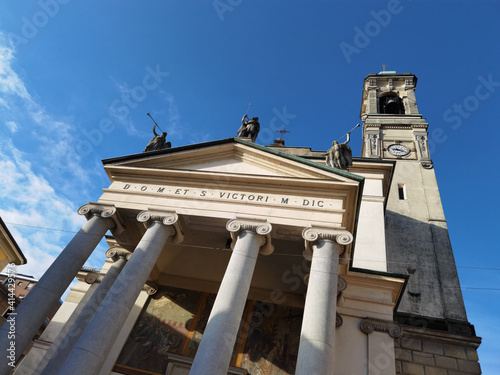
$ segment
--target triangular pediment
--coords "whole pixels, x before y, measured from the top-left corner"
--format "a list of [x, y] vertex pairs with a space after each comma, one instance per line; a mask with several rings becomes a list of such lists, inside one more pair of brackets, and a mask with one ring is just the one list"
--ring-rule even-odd
[[360, 182], [362, 178], [354, 174], [328, 167], [328, 166], [251, 143], [232, 138], [226, 140], [139, 154], [118, 158], [103, 161], [108, 171], [111, 167], [157, 170], [178, 170], [237, 175], [246, 175], [335, 180], [341, 182]]
[[364, 180], [361, 176], [332, 168], [320, 163], [241, 140], [231, 138], [224, 140], [127, 156], [102, 161], [112, 184], [100, 196], [99, 202], [113, 205], [128, 212], [132, 219], [142, 210], [150, 208], [172, 210], [183, 216], [186, 225], [192, 225], [200, 220], [215, 222], [221, 227], [217, 220], [227, 220], [239, 215], [248, 215], [261, 218], [265, 217], [268, 222], [282, 226], [283, 236], [298, 235], [305, 225], [344, 228], [352, 232], [355, 225]]

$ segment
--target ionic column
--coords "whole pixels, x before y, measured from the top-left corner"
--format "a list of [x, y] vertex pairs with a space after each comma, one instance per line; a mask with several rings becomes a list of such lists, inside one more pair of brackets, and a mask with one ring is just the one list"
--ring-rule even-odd
[[[116, 207], [92, 203], [81, 207], [77, 212], [81, 215], [85, 215], [88, 220], [82, 227], [41, 278], [37, 284], [18, 307], [13, 316], [15, 320], [15, 340], [9, 337], [10, 324], [4, 324], [0, 329], [0, 348], [2, 353], [6, 353], [13, 343], [16, 361], [29, 344], [31, 340], [44, 321], [51, 309], [58, 300], [108, 230], [113, 229], [118, 232], [122, 227], [116, 214]], [[4, 355], [0, 355], [0, 375], [7, 375], [12, 368], [9, 364], [10, 360]]]
[[119, 246], [114, 246], [106, 251], [106, 256], [114, 260], [114, 262], [109, 269], [102, 280], [96, 280], [97, 275], [91, 272], [86, 276], [85, 281], [90, 284], [97, 282], [99, 283], [95, 291], [84, 298], [68, 320], [63, 328], [56, 338], [34, 374], [50, 375], [57, 374], [59, 370], [75, 345], [88, 323], [91, 319], [127, 262], [132, 253]]
[[231, 233], [234, 246], [232, 254], [222, 281], [204, 333], [189, 375], [226, 374], [228, 370], [236, 338], [259, 252], [265, 255], [271, 254], [273, 249], [270, 239], [271, 225], [264, 221], [237, 219], [228, 222], [226, 227]]
[[143, 211], [138, 216], [138, 221], [143, 222], [148, 229], [137, 246], [132, 255], [94, 315], [58, 373], [68, 375], [79, 374], [94, 375], [98, 373], [139, 294], [142, 289], [167, 241], [181, 242], [183, 237], [178, 222], [178, 215], [174, 212], [163, 212]]
[[343, 250], [343, 246], [352, 242], [353, 237], [348, 231], [313, 227], [304, 229], [303, 236], [306, 242], [306, 250], [304, 256], [312, 261], [307, 290], [296, 370], [295, 375], [334, 375], [334, 345], [336, 322], [336, 311], [339, 257]]

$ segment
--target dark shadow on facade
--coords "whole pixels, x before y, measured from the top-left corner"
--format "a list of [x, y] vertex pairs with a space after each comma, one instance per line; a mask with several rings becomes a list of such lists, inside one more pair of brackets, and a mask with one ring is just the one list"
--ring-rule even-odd
[[388, 271], [391, 272], [409, 275], [408, 284], [395, 315], [395, 320], [405, 324], [416, 325], [411, 322], [417, 322], [421, 325], [425, 319], [427, 328], [442, 330], [447, 332], [475, 336], [474, 327], [468, 323], [457, 271], [446, 224], [442, 222], [424, 222], [387, 210], [385, 215]]

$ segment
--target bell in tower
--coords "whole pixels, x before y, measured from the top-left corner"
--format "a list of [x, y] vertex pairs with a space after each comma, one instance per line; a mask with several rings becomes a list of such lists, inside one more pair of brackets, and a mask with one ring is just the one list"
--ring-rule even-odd
[[383, 114], [405, 114], [403, 103], [401, 99], [398, 95], [394, 93], [390, 93], [385, 96], [380, 97], [379, 101], [380, 113]]

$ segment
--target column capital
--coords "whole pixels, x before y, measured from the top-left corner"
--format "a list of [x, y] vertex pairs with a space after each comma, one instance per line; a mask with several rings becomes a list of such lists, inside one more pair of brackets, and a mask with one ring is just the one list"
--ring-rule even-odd
[[143, 290], [150, 296], [152, 296], [157, 293], [158, 289], [158, 285], [151, 281], [147, 281], [144, 285]]
[[123, 258], [128, 261], [133, 253], [119, 245], [115, 245], [107, 250], [105, 253], [105, 256], [111, 259], [115, 262], [120, 258]]
[[[338, 228], [314, 227], [314, 226], [303, 229], [302, 235], [305, 240], [305, 250], [303, 254], [306, 259], [311, 260], [312, 258], [312, 247], [316, 241], [321, 240], [329, 240], [334, 242], [341, 246], [348, 245], [353, 241], [353, 237], [351, 233], [346, 230]], [[343, 252], [344, 248], [342, 247], [340, 249], [340, 254]]]
[[144, 223], [145, 228], [148, 228], [152, 221], [158, 222], [168, 227], [172, 232], [170, 236], [172, 243], [180, 243], [183, 241], [184, 237], [183, 233], [181, 229], [178, 216], [176, 212], [172, 211], [160, 211], [152, 209], [148, 209], [139, 213], [137, 217], [137, 221]]
[[92, 285], [90, 284], [99, 283], [103, 280], [102, 279], [99, 274], [100, 273], [94, 272], [89, 272], [85, 277], [84, 279], [86, 283]]
[[226, 229], [230, 232], [232, 239], [232, 248], [236, 242], [238, 234], [243, 231], [251, 231], [261, 236], [262, 242], [260, 249], [260, 253], [264, 255], [269, 255], [274, 251], [274, 247], [271, 242], [271, 237], [270, 233], [272, 229], [272, 225], [263, 219], [246, 218], [242, 217], [238, 217], [229, 221], [226, 225]]
[[360, 328], [364, 333], [369, 334], [375, 331], [384, 332], [388, 333], [391, 337], [395, 338], [399, 338], [403, 333], [403, 329], [401, 325], [392, 321], [380, 320], [379, 319], [365, 318], [360, 322]]
[[110, 221], [112, 224], [112, 230], [114, 234], [118, 235], [124, 232], [125, 229], [119, 216], [117, 212], [117, 208], [113, 205], [107, 205], [96, 202], [90, 202], [82, 206], [78, 209], [77, 214], [85, 216], [87, 220], [90, 220], [93, 216], [97, 216]]

